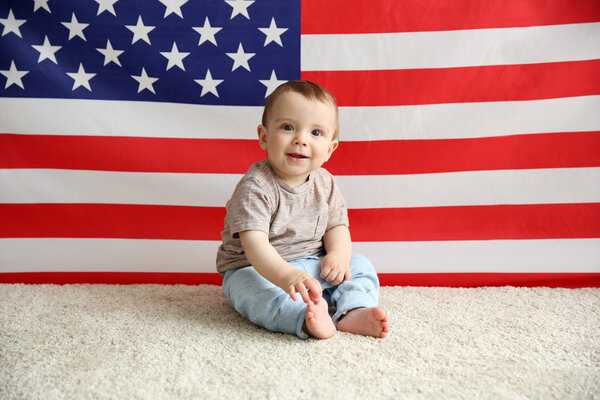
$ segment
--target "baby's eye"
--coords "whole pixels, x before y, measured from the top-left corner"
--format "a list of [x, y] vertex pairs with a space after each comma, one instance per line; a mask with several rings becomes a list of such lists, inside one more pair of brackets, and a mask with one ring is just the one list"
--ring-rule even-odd
[[323, 136], [323, 132], [320, 130], [316, 129], [311, 132], [311, 134], [314, 136]]
[[288, 131], [293, 131], [294, 128], [293, 127], [291, 124], [283, 124], [282, 127], [283, 130]]

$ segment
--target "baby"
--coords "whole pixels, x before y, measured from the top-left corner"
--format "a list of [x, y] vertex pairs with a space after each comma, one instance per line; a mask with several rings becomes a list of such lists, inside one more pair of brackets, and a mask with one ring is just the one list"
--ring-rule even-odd
[[[383, 309], [378, 307], [379, 281], [373, 266], [364, 256], [352, 254], [348, 219], [345, 201], [331, 174], [321, 167], [338, 147], [338, 112], [336, 99], [325, 89], [309, 81], [292, 81], [279, 86], [267, 99], [258, 133], [260, 147], [267, 152], [267, 159], [253, 164], [237, 185], [228, 203], [222, 240], [217, 256], [217, 270], [224, 277], [222, 290], [226, 298], [239, 313], [254, 323], [272, 331], [296, 335], [301, 338], [330, 338], [338, 331], [383, 338], [390, 332], [388, 317]], [[330, 318], [329, 307], [335, 308], [335, 314]]]

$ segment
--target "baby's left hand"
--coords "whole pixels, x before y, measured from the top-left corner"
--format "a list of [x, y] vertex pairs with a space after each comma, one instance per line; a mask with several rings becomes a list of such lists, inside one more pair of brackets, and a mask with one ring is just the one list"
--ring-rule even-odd
[[332, 285], [338, 285], [344, 281], [351, 279], [351, 275], [349, 263], [350, 260], [336, 253], [332, 252], [326, 255], [322, 260], [321, 265], [321, 272], [320, 277]]

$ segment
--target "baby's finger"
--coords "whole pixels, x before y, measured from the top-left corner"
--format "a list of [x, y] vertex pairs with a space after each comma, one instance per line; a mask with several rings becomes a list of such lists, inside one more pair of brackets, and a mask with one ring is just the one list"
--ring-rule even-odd
[[287, 293], [289, 294], [293, 301], [297, 301], [297, 297], [295, 291], [296, 293], [295, 287], [292, 285], [288, 288]]
[[307, 288], [308, 288], [310, 296], [313, 299], [317, 299], [321, 297], [322, 295], [322, 290], [321, 286], [317, 280], [311, 279], [306, 281], [305, 282]]
[[308, 290], [304, 284], [305, 283], [299, 282], [301, 283], [297, 283], [295, 287], [296, 287], [297, 292], [299, 293], [303, 301], [308, 304], [310, 300], [308, 293]]
[[322, 266], [321, 269], [320, 277], [323, 279], [326, 279], [328, 275], [329, 275], [331, 271], [331, 267], [327, 266]]
[[347, 281], [351, 280], [352, 275], [350, 271], [351, 270], [347, 270], [344, 275], [344, 280], [349, 280]]
[[344, 277], [344, 273], [343, 271], [339, 271], [335, 277], [332, 284], [335, 286], [341, 284], [339, 283], [343, 282]]

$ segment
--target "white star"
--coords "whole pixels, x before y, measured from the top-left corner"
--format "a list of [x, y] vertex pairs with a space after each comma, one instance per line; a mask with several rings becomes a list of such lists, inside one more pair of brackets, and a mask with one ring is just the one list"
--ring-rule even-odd
[[148, 33], [155, 29], [155, 26], [145, 26], [141, 16], [139, 16], [138, 20], [136, 25], [126, 25], [126, 29], [127, 28], [134, 33], [132, 43], [133, 44], [139, 40], [144, 40], [146, 43], [151, 44], [150, 40], [148, 36]]
[[82, 64], [80, 63], [79, 70], [75, 73], [66, 73], [74, 80], [74, 84], [72, 89], [73, 91], [77, 88], [81, 86], [85, 87], [87, 90], [92, 91], [89, 82], [89, 80], [93, 78], [96, 74], [94, 73], [86, 73], [84, 69]]
[[13, 61], [11, 59], [11, 65], [9, 70], [0, 70], [0, 74], [4, 75], [7, 79], [5, 86], [5, 90], [13, 84], [15, 84], [24, 89], [24, 85], [20, 79], [30, 71], [18, 71]]
[[143, 90], [146, 89], [150, 91], [154, 94], [156, 94], [156, 93], [153, 87], [153, 83], [154, 83], [159, 79], [157, 78], [149, 77], [146, 72], [144, 68], [142, 68], [141, 74], [142, 75], [138, 76], [131, 75], [132, 78], [136, 80], [139, 84], [137, 93], [139, 93]]
[[34, 0], [34, 12], [41, 8], [43, 8], [50, 13], [51, 13], [48, 3], [49, 0]]
[[2, 35], [4, 36], [11, 32], [15, 33], [18, 37], [22, 37], [19, 27], [27, 21], [24, 19], [16, 19], [13, 13], [11, 8], [7, 18], [0, 18], [0, 23], [4, 25], [4, 29]]
[[216, 45], [217, 45], [215, 34], [219, 32], [223, 27], [211, 27], [208, 17], [205, 17], [204, 27], [194, 27], [193, 29], [201, 35], [198, 45], [200, 46], [203, 42], [209, 41]]
[[90, 25], [86, 23], [79, 23], [74, 12], [73, 11], [71, 22], [62, 22], [63, 25], [69, 29], [69, 41], [76, 36], [80, 37], [85, 41], [87, 41], [83, 32], [83, 30]]
[[97, 16], [101, 14], [102, 12], [107, 11], [116, 16], [116, 13], [114, 9], [114, 5], [118, 0], [95, 0], [98, 4], [98, 9]]
[[176, 13], [179, 17], [183, 18], [182, 11], [181, 13], [181, 8], [184, 4], [188, 2], [188, 0], [159, 0], [162, 4], [166, 6], [164, 17], [165, 18], [172, 13]]
[[217, 90], [217, 86], [223, 82], [223, 80], [213, 79], [209, 69], [206, 74], [205, 79], [196, 79], [195, 82], [202, 86], [201, 97], [208, 93], [208, 92], [213, 93], [217, 97], [219, 97]]
[[274, 70], [272, 70], [272, 72], [271, 76], [269, 80], [259, 80], [260, 82], [261, 83], [267, 87], [265, 98], [269, 96], [277, 87], [286, 82], [288, 81], [284, 80], [278, 80]]
[[58, 50], [60, 50], [62, 46], [52, 46], [49, 41], [47, 36], [45, 36], [44, 44], [40, 45], [32, 45], [32, 47], [40, 53], [39, 60], [38, 58], [38, 63], [46, 59], [52, 60], [55, 64], [58, 64], [55, 54]]
[[165, 70], [169, 70], [172, 66], [177, 66], [184, 71], [185, 70], [183, 63], [183, 59], [189, 55], [189, 52], [179, 52], [176, 44], [174, 41], [172, 48], [170, 52], [161, 52], [159, 53], [168, 59], [168, 64]]
[[226, 53], [226, 55], [233, 59], [234, 63], [232, 69], [232, 71], [236, 70], [240, 66], [250, 71], [250, 68], [248, 62], [249, 59], [255, 56], [256, 53], [245, 53], [242, 45], [240, 42], [238, 49], [236, 53]]
[[257, 28], [266, 35], [264, 46], [268, 44], [273, 41], [283, 47], [283, 45], [280, 36], [289, 29], [285, 28], [278, 28], [275, 22], [275, 18], [272, 18], [269, 28]]
[[232, 19], [239, 14], [243, 15], [244, 16], [248, 19], [250, 19], [247, 8], [255, 2], [252, 0], [225, 0], [225, 2], [233, 8], [232, 13], [230, 19]]
[[122, 50], [117, 50], [113, 49], [109, 39], [107, 41], [106, 48], [102, 49], [103, 48], [97, 48], [98, 51], [104, 55], [104, 64], [102, 65], [106, 66], [108, 63], [113, 62], [119, 66], [121, 66], [121, 64], [118, 58], [124, 51]]

